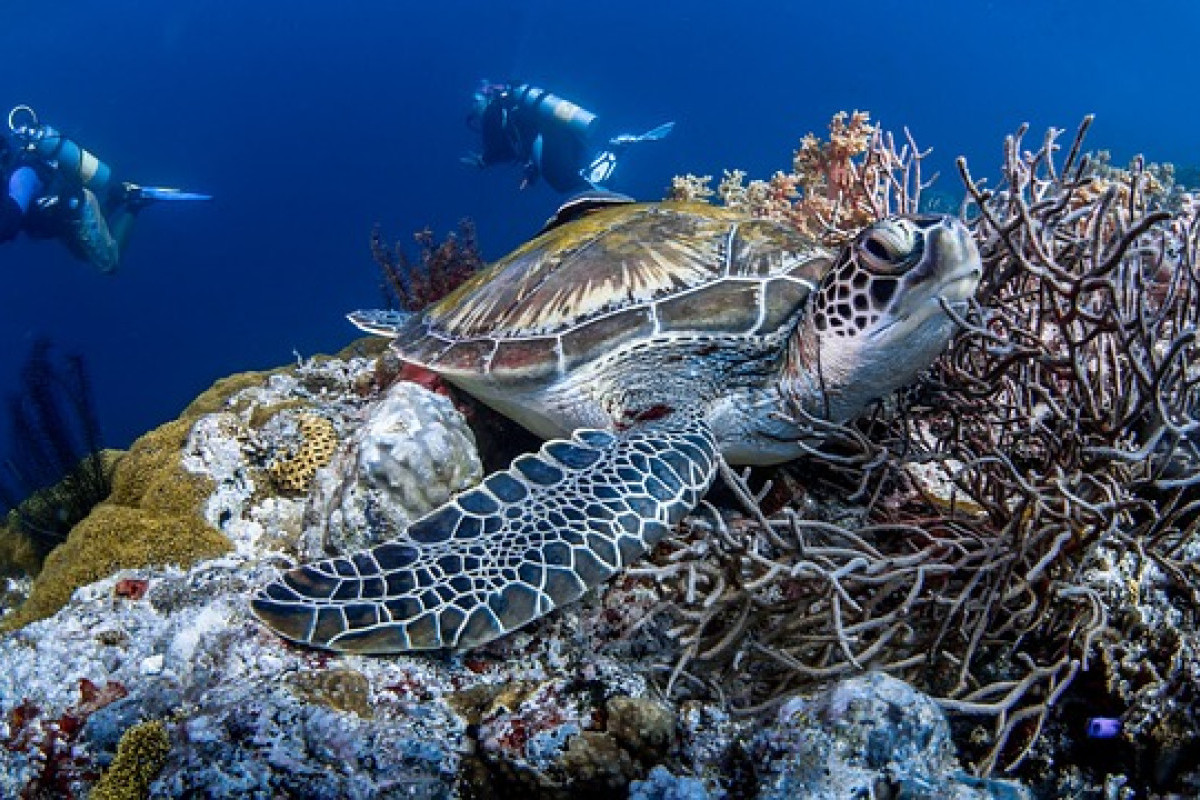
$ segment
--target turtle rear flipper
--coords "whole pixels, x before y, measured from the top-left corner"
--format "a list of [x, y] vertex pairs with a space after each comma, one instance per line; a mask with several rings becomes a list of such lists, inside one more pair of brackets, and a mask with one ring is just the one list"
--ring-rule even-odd
[[405, 537], [350, 556], [329, 559], [295, 568], [257, 593], [251, 604], [255, 614], [286, 638], [306, 645], [360, 653], [386, 653], [445, 648], [470, 648], [498, 638], [574, 600], [644, 554], [698, 503], [716, 473], [717, 446], [711, 431], [699, 417], [676, 415], [617, 434], [596, 430], [580, 430], [570, 439], [547, 442], [536, 455], [526, 455], [412, 524]]

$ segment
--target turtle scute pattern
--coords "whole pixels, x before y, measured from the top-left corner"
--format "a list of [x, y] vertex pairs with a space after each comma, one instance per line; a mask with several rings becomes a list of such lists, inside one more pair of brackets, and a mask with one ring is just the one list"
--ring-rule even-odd
[[257, 594], [252, 603], [255, 613], [290, 640], [331, 649], [367, 653], [474, 647], [506, 634], [578, 597], [636, 559], [658, 542], [707, 490], [716, 472], [717, 447], [712, 434], [699, 418], [679, 415], [617, 434], [596, 430], [578, 430], [571, 439], [547, 442], [536, 455], [527, 455], [413, 524], [403, 538], [358, 553], [297, 567]]

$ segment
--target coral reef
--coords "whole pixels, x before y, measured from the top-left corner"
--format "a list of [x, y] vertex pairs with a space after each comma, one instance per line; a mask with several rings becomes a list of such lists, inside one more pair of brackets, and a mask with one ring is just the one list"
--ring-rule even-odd
[[182, 468], [181, 453], [189, 422], [185, 419], [169, 423], [139, 438], [117, 465], [113, 475], [113, 489], [108, 500], [94, 507], [89, 515], [73, 528], [66, 541], [50, 553], [33, 583], [28, 600], [0, 622], [0, 630], [11, 630], [55, 613], [77, 588], [124, 569], [138, 569], [157, 564], [176, 564], [184, 567], [227, 551], [231, 545], [219, 532], [204, 522], [199, 512], [212, 489], [211, 482]]
[[[389, 402], [394, 410], [412, 403], [448, 415], [447, 401], [413, 385], [372, 397], [376, 362], [350, 354], [344, 359], [313, 359], [252, 378], [239, 376], [221, 401], [205, 400], [203, 414], [169, 423], [136, 443], [119, 473], [114, 498], [176, 509], [188, 508], [222, 535], [228, 552], [183, 568], [155, 565], [120, 571], [76, 590], [57, 613], [0, 638], [0, 741], [0, 797], [53, 786], [60, 796], [82, 796], [119, 757], [121, 738], [143, 719], [170, 720], [170, 748], [148, 791], [153, 796], [387, 796], [495, 798], [522, 792], [536, 797], [673, 796], [685, 798], [747, 796], [755, 790], [755, 772], [744, 745], [762, 728], [754, 717], [735, 719], [714, 700], [691, 699], [680, 706], [654, 697], [640, 656], [623, 637], [657, 595], [626, 580], [478, 653], [443, 657], [337, 657], [287, 646], [255, 624], [246, 611], [246, 596], [274, 573], [282, 552], [295, 552], [303, 532], [302, 513], [312, 499], [274, 494], [266, 471], [275, 453], [286, 452], [296, 429], [280, 420], [318, 408], [346, 444]], [[203, 501], [170, 501], [160, 485], [195, 480]], [[325, 476], [359, 463], [349, 456], [317, 472]], [[93, 687], [88, 709], [74, 686]]]
[[945, 716], [935, 702], [903, 682], [876, 672], [835, 683], [809, 699], [792, 699], [780, 709], [777, 720], [758, 734], [751, 745], [760, 778], [759, 796], [763, 800], [787, 800], [800, 797], [816, 800], [838, 800], [855, 797], [954, 797], [963, 800], [1021, 800], [1029, 795], [1018, 785], [975, 781], [961, 777]]
[[384, 277], [382, 288], [386, 306], [408, 311], [417, 311], [444, 297], [473, 274], [481, 270], [484, 264], [478, 245], [474, 224], [466, 219], [459, 222], [458, 233], [451, 233], [440, 243], [436, 245], [432, 231], [425, 229], [413, 235], [419, 252], [415, 262], [410, 259], [402, 242], [388, 246], [378, 225], [373, 229], [370, 240], [372, 257]]
[[0, 624], [4, 630], [11, 630], [54, 613], [65, 604], [76, 589], [124, 569], [134, 570], [160, 564], [174, 564], [186, 567], [196, 562], [215, 557], [229, 550], [229, 542], [195, 516], [190, 518], [171, 516], [139, 508], [102, 504], [74, 529], [66, 542], [51, 553], [33, 584], [29, 598]]
[[[1016, 777], [1042, 796], [1190, 796], [1198, 791], [1200, 546], [1197, 355], [1200, 201], [1135, 161], [1124, 171], [1084, 154], [1083, 131], [1065, 147], [1055, 131], [1030, 148], [1018, 134], [1007, 143], [1001, 180], [991, 189], [961, 165], [971, 222], [988, 270], [979, 301], [963, 316], [964, 335], [921, 383], [854, 426], [831, 430], [832, 443], [803, 463], [752, 473], [722, 469], [722, 485], [645, 561], [599, 592], [475, 653], [381, 659], [318, 653], [288, 646], [251, 620], [245, 598], [307, 548], [355, 546], [323, 541], [339, 496], [404, 485], [450, 454], [460, 466], [395, 494], [431, 502], [475, 473], [470, 436], [445, 399], [394, 379], [401, 373], [372, 340], [327, 357], [221, 380], [175, 420], [139, 439], [115, 469], [112, 492], [51, 556], [25, 609], [4, 617], [0, 653], [0, 796], [84, 796], [88, 791], [173, 796], [639, 797], [670, 798], [873, 795], [1021, 798], [1024, 788], [990, 776]], [[836, 146], [804, 145], [791, 174], [810, 169], [809, 191], [828, 205], [793, 221], [836, 238], [839, 215], [915, 208], [921, 155], [910, 142], [896, 163], [890, 138], [862, 116], [844, 118]], [[271, 466], [297, 454], [299, 422], [312, 415], [341, 443], [305, 493], [278, 491]], [[735, 175], [720, 190], [732, 203], [796, 202], [783, 178], [761, 200]], [[372, 528], [390, 508], [361, 504], [361, 526]], [[428, 440], [408, 436], [413, 419], [431, 420]], [[1107, 739], [1087, 738], [1090, 717], [1103, 717]]]
[[[794, 692], [869, 668], [904, 677], [933, 694], [950, 714], [975, 771], [1024, 775], [1053, 794], [1055, 754], [1085, 736], [1081, 705], [1119, 716], [1124, 739], [1157, 757], [1125, 757], [1098, 767], [1126, 771], [1135, 785], [1184, 787], [1185, 766], [1197, 749], [1195, 692], [1198, 519], [1196, 331], [1199, 287], [1196, 201], [1170, 192], [1137, 161], [1124, 173], [1090, 161], [1081, 147], [1088, 120], [1063, 155], [1057, 130], [1027, 151], [1020, 132], [1006, 143], [1002, 183], [987, 190], [959, 163], [986, 272], [976, 307], [962, 320], [965, 332], [919, 387], [883, 405], [875, 419], [839, 432], [837, 445], [813, 456], [825, 469], [804, 472], [800, 490], [792, 466], [759, 490], [743, 475], [725, 472], [742, 512], [710, 508], [707, 517], [689, 520], [690, 533], [670, 543], [640, 575], [675, 589], [656, 610], [666, 618], [643, 636], [675, 638], [674, 660], [659, 664], [669, 691], [686, 696], [721, 696], [739, 713], [753, 714]], [[897, 198], [879, 190], [875, 207], [885, 210]]]

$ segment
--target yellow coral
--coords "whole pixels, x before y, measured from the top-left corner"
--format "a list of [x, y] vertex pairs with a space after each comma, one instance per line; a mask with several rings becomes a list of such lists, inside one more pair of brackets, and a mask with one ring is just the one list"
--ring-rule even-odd
[[0, 576], [12, 574], [34, 575], [40, 567], [40, 556], [34, 543], [22, 529], [14, 511], [10, 513], [6, 521], [0, 523]]
[[142, 568], [163, 564], [177, 564], [185, 568], [199, 561], [219, 556], [231, 549], [230, 541], [202, 521], [199, 516], [179, 517], [155, 513], [144, 509], [102, 504], [73, 529], [67, 541], [51, 552], [34, 582], [29, 598], [15, 611], [0, 623], [0, 631], [12, 630], [55, 613], [69, 600], [75, 589], [106, 577], [122, 569]]
[[298, 417], [297, 422], [302, 439], [300, 446], [292, 456], [278, 460], [269, 470], [272, 480], [282, 489], [305, 494], [309, 490], [317, 470], [327, 465], [335, 453], [338, 441], [336, 432], [331, 422], [325, 417], [314, 414], [303, 414]]
[[162, 721], [142, 722], [128, 729], [120, 740], [115, 758], [92, 790], [89, 800], [135, 800], [148, 797], [151, 783], [164, 766], [170, 747], [167, 733]]
[[12, 630], [56, 613], [70, 598], [75, 589], [108, 576], [121, 569], [174, 564], [186, 568], [198, 561], [219, 556], [232, 548], [227, 539], [203, 521], [202, 505], [212, 490], [211, 480], [190, 473], [182, 467], [181, 453], [193, 420], [182, 418], [165, 424], [139, 438], [115, 467], [112, 494], [73, 529], [67, 540], [48, 555], [25, 603], [0, 623], [0, 631]]

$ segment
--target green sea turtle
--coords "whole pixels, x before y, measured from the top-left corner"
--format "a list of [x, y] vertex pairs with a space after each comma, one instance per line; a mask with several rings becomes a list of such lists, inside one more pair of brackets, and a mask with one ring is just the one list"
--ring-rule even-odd
[[732, 463], [769, 464], [796, 458], [813, 434], [794, 420], [802, 412], [836, 422], [849, 420], [875, 399], [908, 382], [943, 350], [956, 327], [945, 307], [962, 307], [976, 287], [982, 270], [977, 250], [963, 223], [943, 215], [894, 217], [875, 223], [834, 254], [785, 225], [702, 204], [618, 204], [585, 213], [595, 203], [566, 208], [548, 229], [424, 312], [402, 321], [366, 312], [351, 316], [361, 327], [393, 335], [399, 357], [429, 369], [550, 441], [413, 523], [403, 537], [358, 553], [298, 566], [257, 592], [251, 603], [256, 615], [286, 638], [305, 645], [364, 653], [474, 647], [504, 635], [571, 601], [642, 556], [699, 502], [717, 473], [719, 456]]

